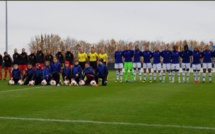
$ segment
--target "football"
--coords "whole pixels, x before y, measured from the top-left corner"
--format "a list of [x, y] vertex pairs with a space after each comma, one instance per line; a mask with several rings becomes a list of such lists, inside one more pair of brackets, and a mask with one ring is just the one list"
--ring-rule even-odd
[[24, 84], [23, 80], [19, 80], [18, 83], [19, 85], [23, 85]]
[[71, 85], [73, 86], [77, 85], [77, 82], [75, 80], [71, 80]]
[[68, 86], [69, 84], [69, 80], [66, 80], [62, 83], [64, 83], [64, 85]]
[[41, 85], [45, 86], [46, 85], [47, 85], [46, 79], [45, 81], [44, 79], [41, 83]]
[[79, 83], [80, 86], [84, 86], [85, 85], [85, 81], [84, 80], [80, 80]]
[[9, 85], [14, 85], [15, 84], [14, 80], [9, 80]]
[[91, 86], [95, 86], [96, 85], [96, 81], [94, 80], [93, 79], [90, 83]]
[[33, 86], [34, 84], [35, 86], [35, 81], [31, 80], [29, 83], [29, 85]]
[[50, 83], [50, 85], [55, 86], [56, 85], [56, 81], [55, 80], [51, 80]]

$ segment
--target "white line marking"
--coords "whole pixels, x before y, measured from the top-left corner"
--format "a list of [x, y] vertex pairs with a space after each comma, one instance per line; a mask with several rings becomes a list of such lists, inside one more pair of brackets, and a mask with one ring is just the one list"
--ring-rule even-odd
[[0, 91], [0, 93], [11, 92], [18, 91], [22, 91], [32, 89], [41, 88], [41, 85], [40, 87], [36, 87], [26, 88], [18, 89], [8, 90]]
[[0, 119], [5, 120], [14, 120], [31, 121], [35, 121], [48, 122], [52, 122], [69, 123], [77, 123], [92, 124], [109, 125], [119, 125], [134, 126], [138, 126], [153, 127], [170, 128], [178, 128], [187, 129], [204, 130], [215, 130], [215, 127], [211, 127], [195, 126], [189, 126], [177, 125], [161, 124], [153, 124], [137, 123], [121, 122], [109, 122], [99, 121], [83, 120], [69, 120], [57, 119], [53, 119], [37, 118], [28, 118], [12, 117], [0, 117]]

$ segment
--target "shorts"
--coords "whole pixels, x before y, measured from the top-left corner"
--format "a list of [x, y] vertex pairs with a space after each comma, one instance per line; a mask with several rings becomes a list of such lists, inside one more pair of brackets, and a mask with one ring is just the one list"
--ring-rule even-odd
[[141, 63], [140, 62], [137, 62], [133, 63], [133, 68], [141, 68]]
[[115, 69], [122, 69], [123, 67], [123, 63], [115, 63], [114, 66]]
[[194, 70], [201, 70], [201, 64], [192, 64], [193, 71]]
[[133, 69], [133, 65], [132, 62], [124, 62], [124, 68], [125, 70], [129, 70]]
[[27, 65], [19, 65], [20, 70], [23, 71], [27, 70]]
[[203, 69], [211, 69], [212, 67], [212, 63], [203, 63]]
[[156, 63], [158, 64], [153, 64], [153, 70], [160, 71], [161, 69], [161, 63]]
[[85, 62], [79, 62], [80, 67], [81, 65], [82, 70], [84, 70], [85, 66]]
[[151, 63], [143, 63], [143, 68], [146, 69], [152, 68], [152, 67]]
[[0, 64], [0, 71], [2, 71], [2, 66]]
[[40, 63], [42, 70], [44, 67], [44, 63]]
[[190, 63], [182, 63], [182, 69], [189, 69], [190, 67]]
[[97, 62], [95, 61], [90, 61], [90, 65], [95, 71], [97, 68]]
[[172, 63], [171, 66], [171, 70], [179, 70], [180, 66], [179, 68], [179, 63], [174, 63], [176, 64]]
[[171, 64], [169, 63], [163, 63], [163, 70], [170, 70], [171, 68]]

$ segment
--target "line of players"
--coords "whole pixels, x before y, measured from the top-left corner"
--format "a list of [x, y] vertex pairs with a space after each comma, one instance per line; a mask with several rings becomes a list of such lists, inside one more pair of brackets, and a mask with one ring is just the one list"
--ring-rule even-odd
[[[106, 82], [108, 71], [106, 66], [107, 62], [107, 54], [102, 50], [100, 54], [96, 53], [94, 48], [91, 48], [91, 51], [88, 56], [81, 48], [78, 54], [78, 59], [73, 63], [74, 57], [69, 47], [64, 56], [59, 48], [56, 55], [52, 56], [49, 50], [45, 56], [39, 46], [36, 55], [34, 49], [31, 49], [31, 54], [27, 55], [24, 48], [22, 49], [22, 53], [18, 55], [17, 49], [14, 50], [13, 59], [5, 52], [3, 58], [0, 54], [0, 80], [2, 77], [2, 66], [1, 66], [4, 60], [4, 66], [5, 74], [4, 79], [6, 79], [8, 73], [10, 74], [10, 78], [15, 79], [15, 84], [21, 79], [25, 80], [24, 84], [27, 85], [30, 80], [35, 80], [35, 84], [40, 84], [40, 80], [46, 80], [49, 85], [50, 80], [53, 79], [56, 81], [56, 85], [59, 85], [60, 73], [62, 73], [63, 78], [70, 81], [72, 77], [78, 84], [80, 80], [86, 79], [85, 84], [88, 85], [90, 81], [95, 80], [98, 84], [98, 78], [102, 78], [102, 85], [106, 85]], [[13, 71], [10, 70], [13, 63]]]
[[[154, 77], [153, 80], [156, 81], [158, 72], [159, 76], [159, 80], [164, 83], [166, 77], [166, 73], [168, 73], [168, 79], [170, 83], [175, 83], [175, 75], [177, 75], [179, 84], [181, 82], [180, 73], [179, 71], [180, 67], [180, 60], [182, 60], [182, 82], [189, 82], [190, 74], [190, 68], [192, 67], [194, 74], [194, 83], [200, 83], [200, 79], [201, 61], [203, 64], [203, 68], [202, 81], [204, 84], [206, 77], [206, 71], [208, 71], [209, 81], [211, 84], [212, 80], [212, 65], [213, 57], [215, 57], [215, 50], [213, 53], [209, 48], [209, 46], [205, 46], [205, 50], [201, 52], [199, 51], [198, 47], [194, 47], [194, 51], [189, 50], [187, 45], [184, 46], [184, 50], [179, 52], [177, 46], [173, 46], [173, 50], [171, 52], [166, 44], [165, 49], [166, 50], [160, 51], [158, 46], [155, 47], [155, 51], [153, 52], [150, 51], [148, 46], [145, 46], [144, 51], [140, 51], [138, 45], [135, 45], [135, 50], [131, 50], [127, 45], [126, 49], [122, 52], [120, 45], [115, 53], [115, 60], [116, 78], [116, 82], [122, 82], [123, 73], [122, 70], [124, 67], [124, 81], [127, 82], [128, 80], [128, 70], [131, 74], [131, 80], [136, 80], [136, 73], [140, 74], [139, 75], [139, 80], [146, 83], [147, 73], [147, 69], [149, 76], [149, 81], [152, 82], [152, 77]], [[142, 78], [141, 65], [143, 62], [143, 81]], [[152, 66], [154, 71], [152, 75], [152, 69], [151, 71]], [[153, 58], [152, 63], [150, 62]]]

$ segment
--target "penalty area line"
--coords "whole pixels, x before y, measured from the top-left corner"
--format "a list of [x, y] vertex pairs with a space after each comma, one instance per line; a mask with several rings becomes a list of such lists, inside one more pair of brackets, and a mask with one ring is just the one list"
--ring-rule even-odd
[[16, 89], [8, 90], [0, 91], [0, 93], [12, 92], [21, 91], [33, 89], [41, 88], [41, 86], [39, 87], [34, 87], [28, 88]]
[[0, 120], [12, 120], [29, 121], [35, 121], [48, 122], [52, 122], [69, 123], [77, 123], [90, 124], [107, 125], [118, 125], [133, 126], [137, 126], [152, 127], [169, 128], [179, 128], [186, 129], [203, 130], [215, 130], [215, 127], [211, 127], [195, 126], [190, 126], [178, 125], [162, 124], [154, 124], [138, 123], [122, 122], [107, 122], [101, 121], [85, 120], [72, 120], [54, 119], [38, 118], [29, 118], [13, 117], [0, 117]]

